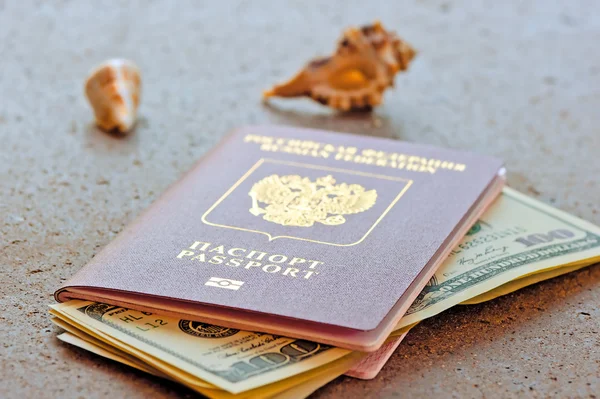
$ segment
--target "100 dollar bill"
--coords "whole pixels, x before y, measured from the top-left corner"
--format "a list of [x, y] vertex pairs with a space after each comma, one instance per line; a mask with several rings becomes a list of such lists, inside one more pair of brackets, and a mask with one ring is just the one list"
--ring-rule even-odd
[[[548, 278], [600, 261], [600, 228], [510, 189], [506, 188], [501, 196], [474, 226], [437, 272], [399, 323], [393, 335], [398, 336], [405, 333], [415, 324], [460, 303], [481, 302]], [[220, 387], [231, 392], [243, 392], [329, 364], [348, 355], [348, 351], [306, 341], [241, 331], [154, 315], [112, 306], [81, 301], [70, 302], [53, 306], [54, 314], [77, 324], [75, 328], [97, 334], [103, 341], [120, 349], [125, 345], [131, 352], [127, 352], [155, 368], [152, 358], [160, 359], [168, 371], [170, 365], [199, 379], [195, 383], [202, 387]], [[383, 361], [362, 363], [376, 366], [359, 366], [350, 375], [373, 377], [379, 370], [389, 355], [382, 347], [382, 353], [375, 352], [372, 356], [379, 356]], [[193, 343], [187, 335], [199, 335]], [[151, 354], [150, 361], [143, 357]], [[158, 367], [159, 373], [166, 370]]]
[[588, 262], [577, 262], [575, 263], [528, 275], [519, 279], [511, 281], [492, 290], [462, 302], [461, 305], [465, 305], [476, 304], [492, 300], [496, 298], [513, 292], [530, 285], [546, 280], [581, 269], [590, 265]]
[[319, 367], [346, 356], [350, 351], [308, 341], [234, 329], [185, 320], [98, 303], [76, 300], [61, 304], [51, 305], [52, 313], [75, 328], [130, 354], [177, 379], [193, 377], [232, 393], [239, 393], [269, 384]]
[[[205, 396], [216, 399], [249, 399], [253, 398], [286, 399], [296, 399], [306, 397], [322, 386], [343, 374], [350, 367], [359, 360], [354, 356], [347, 356], [333, 362], [282, 381], [238, 394], [231, 394], [213, 387], [212, 388], [182, 380], [171, 378], [149, 365], [132, 358], [126, 353], [113, 347], [108, 346], [102, 342], [78, 331], [60, 333], [58, 338], [62, 341], [101, 356], [121, 363], [156, 376], [173, 380], [181, 383]], [[52, 320], [63, 328], [70, 329], [56, 320], [56, 318]]]
[[[400, 338], [419, 322], [442, 312], [458, 304], [480, 303], [514, 291], [526, 286], [573, 271], [600, 261], [600, 230], [597, 226], [558, 210], [506, 187], [500, 196], [468, 233], [442, 266], [438, 270], [399, 323], [392, 335]], [[350, 370], [347, 374], [359, 378], [374, 378], [385, 363], [372, 360], [378, 358], [387, 359], [395, 348], [387, 348], [383, 348], [365, 358], [360, 364], [369, 366]]]
[[[502, 194], [471, 229], [445, 262], [438, 270], [395, 328], [399, 330], [437, 314], [453, 306], [471, 299], [493, 290], [510, 282], [564, 265], [580, 264], [589, 265], [600, 261], [600, 228], [590, 223], [558, 210], [509, 188], [505, 188]], [[513, 286], [521, 288], [525, 282], [538, 282], [541, 278], [531, 278]], [[548, 279], [558, 273], [547, 273]]]

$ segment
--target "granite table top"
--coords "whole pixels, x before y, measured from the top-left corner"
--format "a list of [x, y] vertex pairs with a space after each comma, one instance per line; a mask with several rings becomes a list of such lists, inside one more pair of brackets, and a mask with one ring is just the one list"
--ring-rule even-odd
[[[180, 2], [0, 1], [0, 333], [0, 396], [6, 398], [39, 397], [130, 397], [193, 397], [190, 391], [60, 343], [46, 313], [54, 289], [82, 266], [234, 126], [252, 124], [284, 124], [350, 132], [475, 151], [506, 159], [509, 186], [600, 225], [600, 51], [600, 2], [543, 2], [390, 1]], [[597, 397], [600, 388], [600, 266], [596, 265], [525, 289], [482, 305], [455, 308], [420, 324], [408, 336], [376, 379], [368, 382], [342, 377], [316, 392], [314, 398], [353, 397]], [[409, 72], [398, 76], [395, 90], [385, 93], [385, 103], [371, 114], [338, 114], [307, 100], [260, 102], [261, 90], [294, 74], [310, 57], [330, 53], [343, 26], [367, 23], [379, 18], [420, 51]], [[83, 96], [83, 80], [93, 66], [110, 57], [129, 57], [141, 67], [144, 78], [140, 119], [134, 134], [122, 140], [105, 134], [93, 126], [92, 114]]]

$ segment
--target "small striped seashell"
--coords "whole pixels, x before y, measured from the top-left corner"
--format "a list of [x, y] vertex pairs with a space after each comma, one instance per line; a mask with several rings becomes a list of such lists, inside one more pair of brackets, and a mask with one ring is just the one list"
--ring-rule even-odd
[[121, 59], [111, 59], [96, 67], [89, 75], [85, 84], [85, 93], [94, 112], [97, 125], [105, 131], [114, 131], [124, 134], [130, 131], [135, 125], [140, 98], [141, 82], [140, 70], [133, 62]]

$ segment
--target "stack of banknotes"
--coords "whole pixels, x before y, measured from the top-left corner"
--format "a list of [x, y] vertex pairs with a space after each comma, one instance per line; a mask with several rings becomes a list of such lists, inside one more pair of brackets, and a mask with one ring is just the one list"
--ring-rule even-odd
[[292, 398], [305, 397], [342, 374], [364, 379], [374, 378], [412, 327], [421, 321], [459, 304], [472, 304], [487, 301], [529, 285], [573, 271], [600, 261], [600, 228], [507, 188], [493, 205], [473, 227], [420, 294], [384, 345], [376, 352], [365, 354], [302, 340], [260, 333], [248, 332], [98, 303], [76, 300], [50, 306], [53, 322], [65, 330], [59, 337], [63, 341], [159, 377], [176, 381], [208, 397], [215, 398]]

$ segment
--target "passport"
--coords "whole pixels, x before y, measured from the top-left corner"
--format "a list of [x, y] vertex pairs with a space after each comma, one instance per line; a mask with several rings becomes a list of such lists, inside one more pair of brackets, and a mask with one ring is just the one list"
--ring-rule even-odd
[[380, 138], [279, 126], [257, 126], [237, 129], [222, 140], [54, 294], [57, 301], [85, 299], [227, 327], [288, 336], [361, 351], [376, 351], [446, 257], [501, 190], [505, 180], [502, 160], [491, 157]]

